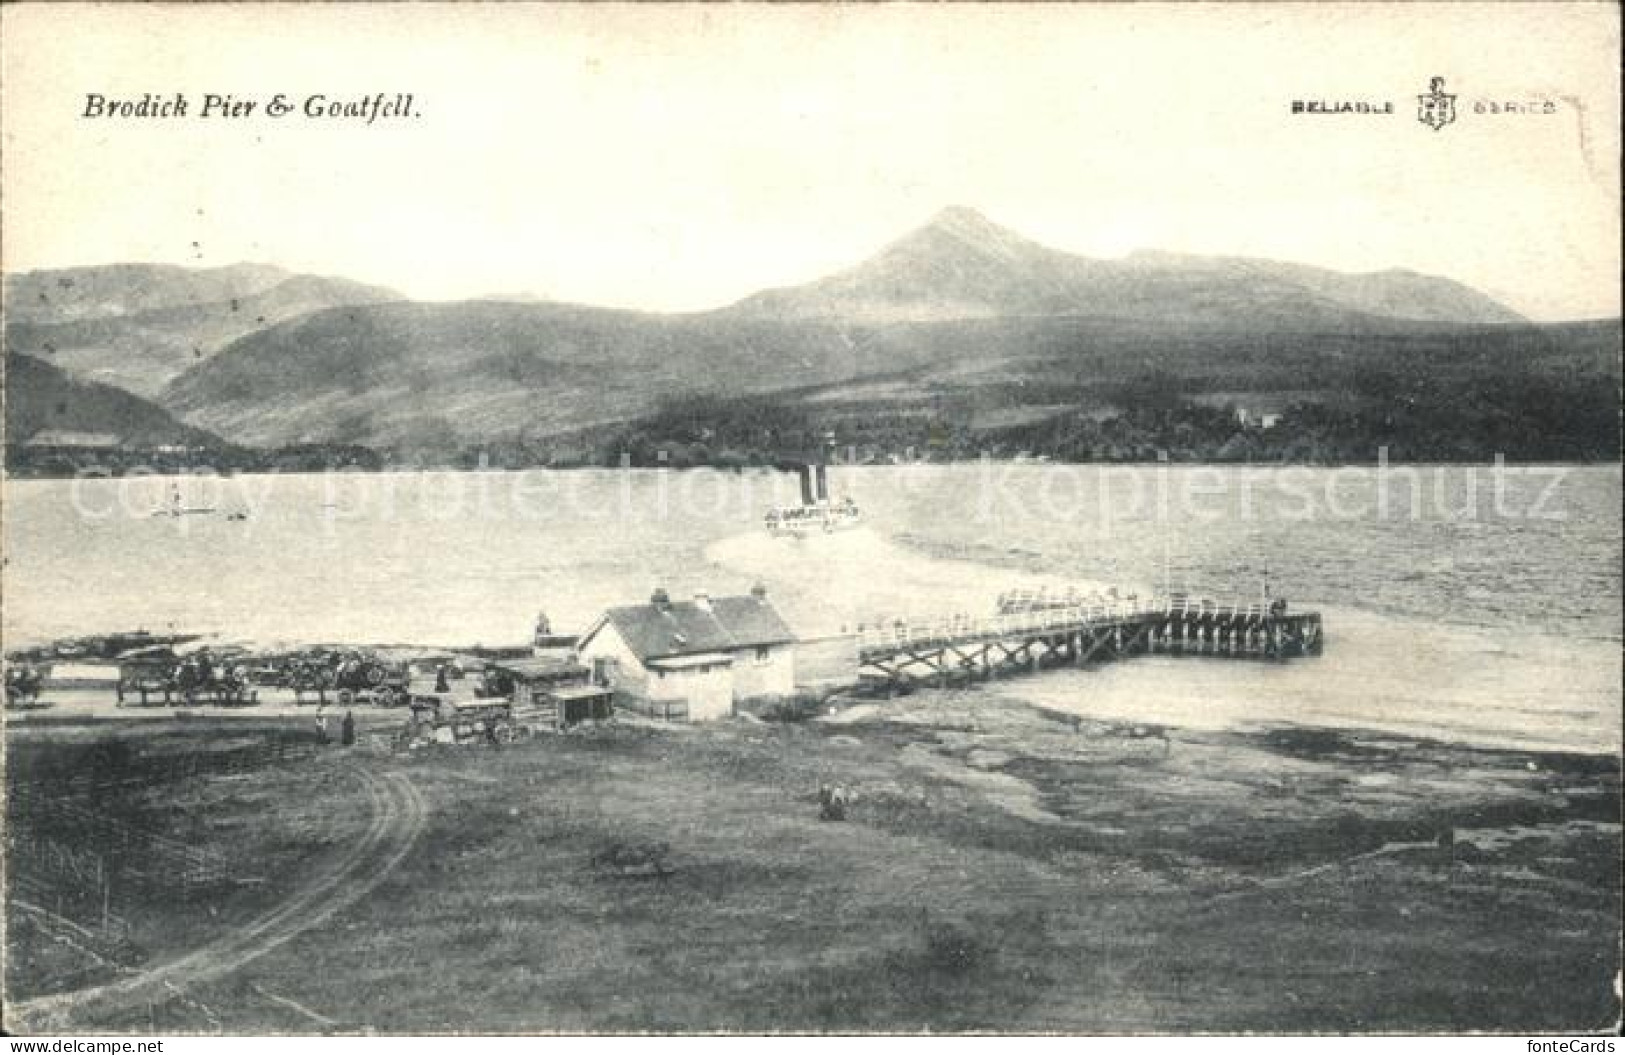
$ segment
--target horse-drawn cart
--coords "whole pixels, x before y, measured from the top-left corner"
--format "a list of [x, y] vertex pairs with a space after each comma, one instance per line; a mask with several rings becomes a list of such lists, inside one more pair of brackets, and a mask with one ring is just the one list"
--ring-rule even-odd
[[115, 693], [118, 707], [128, 706], [136, 696], [141, 707], [154, 703], [154, 696], [162, 706], [180, 702], [190, 705], [206, 702], [223, 706], [251, 704], [257, 702], [258, 694], [251, 684], [245, 667], [216, 662], [206, 651], [180, 659], [170, 656], [147, 656], [121, 661]]
[[26, 664], [8, 664], [5, 671], [5, 706], [21, 709], [32, 708], [40, 706], [39, 700], [45, 681], [44, 673], [39, 668]]
[[479, 699], [459, 702], [434, 696], [414, 696], [409, 703], [411, 714], [402, 731], [401, 740], [404, 746], [432, 743], [478, 743], [505, 744], [532, 735], [533, 729], [515, 720], [513, 704], [506, 700]]
[[326, 705], [330, 691], [335, 695], [337, 704], [346, 706], [357, 703], [390, 707], [404, 705], [411, 699], [409, 667], [401, 663], [391, 664], [375, 657], [354, 651], [342, 653], [321, 651], [290, 657], [283, 665], [283, 683], [294, 691], [296, 703], [310, 702], [306, 697], [314, 694], [316, 703]]

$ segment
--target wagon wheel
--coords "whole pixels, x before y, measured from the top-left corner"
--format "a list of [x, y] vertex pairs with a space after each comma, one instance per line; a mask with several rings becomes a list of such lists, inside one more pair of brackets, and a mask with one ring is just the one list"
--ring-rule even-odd
[[383, 683], [387, 672], [380, 664], [366, 664], [362, 671], [363, 680], [369, 685], [377, 686]]

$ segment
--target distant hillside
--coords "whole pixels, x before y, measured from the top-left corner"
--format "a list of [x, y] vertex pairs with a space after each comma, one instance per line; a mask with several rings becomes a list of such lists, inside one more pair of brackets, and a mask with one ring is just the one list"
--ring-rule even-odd
[[148, 401], [115, 387], [72, 378], [56, 367], [26, 355], [8, 352], [5, 357], [5, 438], [8, 445], [24, 445], [43, 434], [64, 433], [94, 434], [109, 437], [125, 448], [146, 448], [168, 445], [216, 447], [225, 446], [217, 436], [177, 421], [171, 414]]
[[6, 350], [37, 356], [78, 377], [101, 381], [151, 398], [174, 377], [245, 334], [288, 318], [329, 307], [396, 300], [398, 295], [389, 290], [340, 279], [294, 274], [272, 266], [244, 265], [210, 269], [131, 264], [29, 272], [5, 277]]
[[[803, 286], [765, 291], [719, 311], [669, 315], [534, 302], [411, 303], [373, 287], [251, 266], [201, 271], [136, 266], [33, 273], [8, 279], [8, 347], [148, 394], [190, 424], [254, 446], [344, 445], [443, 458], [475, 448], [503, 447], [521, 458], [606, 436], [627, 422], [684, 420], [672, 400], [780, 395], [817, 404], [814, 419], [894, 441], [909, 433], [888, 423], [899, 415], [980, 433], [1121, 407], [1125, 382], [1144, 373], [1165, 374], [1179, 394], [1214, 408], [1331, 401], [1375, 375], [1431, 379], [1404, 398], [1446, 399], [1433, 380], [1563, 376], [1565, 386], [1618, 376], [1618, 327], [1535, 327], [1487, 297], [1448, 279], [1399, 271], [1354, 275], [1263, 260], [1139, 253], [1120, 260], [1094, 260], [1051, 249], [1000, 227], [970, 209], [953, 208], [849, 270]], [[1495, 414], [1517, 416], [1502, 399]]]
[[329, 310], [301, 317], [250, 334], [176, 380], [161, 395], [163, 404], [192, 422], [256, 444], [339, 442], [436, 449], [498, 437], [547, 435], [638, 416], [665, 395], [694, 391], [754, 392], [830, 383], [931, 361], [936, 352], [927, 346], [902, 347], [870, 341], [838, 324], [735, 319], [717, 315], [657, 315], [569, 306], [475, 301], [452, 304], [384, 304]]
[[880, 324], [747, 320], [716, 315], [653, 316], [552, 306], [470, 303], [454, 305], [400, 304], [341, 309], [306, 316], [249, 336], [175, 382], [162, 398], [187, 421], [260, 445], [329, 442], [407, 449], [442, 457], [476, 446], [499, 444], [525, 450], [550, 449], [547, 440], [643, 418], [683, 395], [741, 396], [777, 393], [811, 404], [820, 419], [846, 436], [889, 431], [888, 421], [924, 414], [938, 420], [1013, 422], [1115, 404], [1125, 382], [1153, 370], [1167, 373], [1187, 395], [1257, 407], [1303, 398], [1334, 401], [1364, 378], [1390, 375], [1438, 380], [1551, 376], [1604, 379], [1617, 375], [1618, 323], [1559, 326], [1461, 326], [1370, 322], [1362, 329], [1221, 332], [1067, 317]]
[[782, 391], [854, 383], [906, 371], [951, 388], [965, 371], [1004, 370], [1021, 377], [1033, 362], [1088, 360], [1109, 373], [1125, 365], [1100, 361], [1094, 351], [1106, 347], [1138, 366], [1197, 350], [1180, 369], [1225, 371], [1227, 363], [1203, 355], [1204, 334], [1254, 335], [1256, 343], [1228, 341], [1226, 354], [1250, 361], [1265, 346], [1276, 371], [1291, 373], [1332, 343], [1444, 324], [1518, 321], [1516, 314], [1450, 280], [1399, 272], [1355, 276], [1266, 261], [1140, 254], [1123, 261], [1095, 261], [1050, 249], [999, 227], [973, 211], [956, 207], [856, 267], [808, 286], [763, 292], [723, 310], [687, 315], [662, 315], [542, 303], [372, 304], [320, 311], [254, 331], [173, 381], [158, 398], [187, 420], [257, 444], [336, 442], [441, 451], [477, 443], [556, 435], [639, 417], [672, 396]]
[[147, 311], [247, 297], [260, 293], [292, 276], [281, 269], [266, 265], [240, 264], [215, 268], [192, 268], [176, 265], [144, 264], [114, 264], [31, 271], [5, 277], [6, 315], [12, 322], [57, 323], [141, 313]]
[[1351, 274], [1265, 260], [1138, 253], [1122, 260], [1095, 260], [1052, 249], [1000, 227], [973, 210], [955, 206], [852, 269], [800, 286], [764, 291], [739, 302], [731, 311], [755, 317], [884, 321], [929, 321], [970, 318], [1070, 315], [1204, 327], [1266, 326], [1330, 326], [1351, 315], [1371, 315], [1394, 320], [1465, 323], [1522, 321], [1518, 314], [1458, 282], [1403, 271]]

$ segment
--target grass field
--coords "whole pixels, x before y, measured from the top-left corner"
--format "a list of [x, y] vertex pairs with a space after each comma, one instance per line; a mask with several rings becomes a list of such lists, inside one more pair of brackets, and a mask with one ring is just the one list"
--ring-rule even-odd
[[[923, 694], [823, 723], [764, 723], [741, 718], [698, 729], [621, 725], [498, 748], [319, 747], [284, 725], [181, 725], [115, 733], [52, 729], [9, 733], [8, 1027], [165, 1031], [789, 1031], [1592, 1030], [1618, 1020], [1620, 773], [1614, 758], [1526, 754], [1305, 728], [1216, 734], [1072, 722], [974, 690]], [[628, 874], [603, 863], [607, 850], [650, 857], [668, 845], [669, 876]], [[827, 782], [854, 790], [846, 821], [820, 821], [817, 788]]]

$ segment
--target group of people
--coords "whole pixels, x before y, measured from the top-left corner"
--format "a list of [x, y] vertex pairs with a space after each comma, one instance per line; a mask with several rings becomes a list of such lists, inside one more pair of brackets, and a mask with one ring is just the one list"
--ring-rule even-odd
[[5, 692], [8, 701], [31, 702], [39, 697], [44, 681], [43, 673], [37, 668], [20, 664], [7, 667], [5, 677]]
[[847, 811], [854, 797], [852, 791], [841, 785], [824, 784], [819, 788], [820, 819], [827, 821], [842, 821], [846, 819]]
[[[353, 746], [356, 738], [355, 723], [353, 712], [347, 710], [340, 724], [340, 741], [342, 746]], [[331, 742], [329, 733], [328, 716], [322, 713], [317, 713], [316, 724], [319, 738], [321, 743], [326, 744]]]
[[183, 691], [218, 689], [238, 690], [247, 687], [249, 680], [246, 668], [239, 666], [230, 667], [218, 660], [207, 646], [197, 652], [182, 659], [173, 670], [172, 679], [175, 686]]

